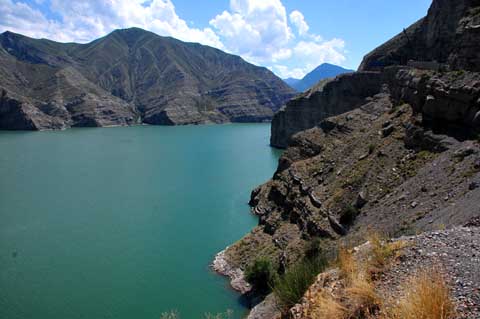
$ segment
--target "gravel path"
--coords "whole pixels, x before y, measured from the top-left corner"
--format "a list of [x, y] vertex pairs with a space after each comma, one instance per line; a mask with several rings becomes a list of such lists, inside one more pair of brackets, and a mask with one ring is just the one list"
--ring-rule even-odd
[[380, 290], [390, 294], [392, 287], [397, 287], [417, 271], [435, 267], [444, 272], [451, 285], [453, 296], [457, 304], [458, 318], [480, 319], [480, 227], [461, 227], [442, 231], [429, 232], [416, 236], [400, 238], [409, 243], [398, 262], [385, 272], [380, 280], [381, 284]]

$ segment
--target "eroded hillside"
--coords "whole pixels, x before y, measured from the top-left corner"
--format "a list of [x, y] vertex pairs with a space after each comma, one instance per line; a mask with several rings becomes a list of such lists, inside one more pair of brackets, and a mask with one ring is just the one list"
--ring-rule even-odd
[[[268, 260], [281, 277], [307, 258], [313, 242], [333, 261], [340, 247], [351, 247], [364, 243], [373, 232], [390, 238], [467, 225], [477, 225], [480, 214], [480, 78], [478, 71], [478, 40], [477, 15], [480, 5], [477, 1], [452, 1], [434, 0], [427, 17], [366, 57], [361, 71], [321, 82], [309, 91], [293, 99], [274, 118], [272, 125], [272, 145], [286, 148], [272, 179], [252, 192], [250, 203], [253, 213], [259, 217], [259, 225], [242, 239], [228, 248], [222, 255], [224, 262], [229, 265], [228, 273], [235, 272], [237, 287], [244, 270], [251, 271], [253, 265]], [[271, 295], [252, 311], [250, 318], [273, 318], [279, 311], [274, 305], [275, 295]], [[479, 290], [480, 282], [474, 282], [475, 291]]]
[[295, 92], [267, 69], [252, 65], [240, 58], [200, 44], [185, 43], [175, 39], [162, 37], [138, 28], [117, 30], [106, 36], [87, 44], [59, 43], [43, 39], [33, 39], [9, 32], [0, 35], [0, 129], [56, 129], [77, 126], [104, 126], [137, 124], [142, 123], [160, 125], [269, 121], [273, 115]]

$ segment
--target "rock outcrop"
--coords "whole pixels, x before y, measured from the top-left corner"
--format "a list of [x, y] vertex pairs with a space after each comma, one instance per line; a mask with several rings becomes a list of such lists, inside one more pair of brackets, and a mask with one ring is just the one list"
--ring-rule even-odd
[[253, 231], [225, 251], [225, 261], [243, 270], [257, 258], [267, 258], [281, 271], [303, 258], [313, 239], [318, 240], [326, 255], [336, 250], [338, 246], [360, 244], [373, 230], [393, 237], [478, 223], [480, 212], [480, 72], [477, 58], [480, 48], [475, 25], [480, 7], [479, 1], [452, 1], [434, 0], [428, 16], [406, 31], [407, 35], [400, 35], [365, 58], [362, 71], [319, 83], [315, 88], [291, 101], [273, 118], [271, 145], [286, 148], [272, 179], [252, 192], [250, 203], [253, 213], [259, 217], [259, 224]]
[[277, 110], [294, 95], [294, 91], [267, 69], [251, 65], [240, 58], [209, 47], [191, 43], [185, 43], [172, 38], [167, 38], [136, 28], [115, 31], [104, 37], [87, 44], [59, 43], [43, 39], [39, 40], [8, 32], [0, 34], [0, 92], [7, 97], [0, 110], [0, 129], [56, 129], [77, 126], [97, 126], [128, 125], [140, 123], [164, 125], [239, 122], [256, 122], [269, 121]]
[[271, 137], [271, 145], [280, 148], [285, 148], [288, 144], [289, 139], [296, 133], [315, 126], [328, 117], [347, 112], [364, 104], [366, 98], [372, 96], [380, 91], [382, 82], [382, 75], [377, 72], [359, 72], [341, 75], [335, 78], [322, 81], [317, 85], [308, 91], [300, 95], [293, 99], [275, 115], [272, 122]]
[[[387, 71], [388, 67], [396, 67], [400, 66], [429, 71], [457, 71], [449, 73], [449, 79], [437, 74], [429, 83], [419, 82], [402, 84], [421, 86], [420, 98], [428, 98], [428, 101], [419, 101], [427, 106], [421, 110], [440, 115], [448, 107], [449, 118], [458, 106], [457, 99], [464, 105], [471, 105], [479, 102], [465, 101], [461, 95], [469, 95], [466, 100], [477, 96], [477, 87], [468, 86], [467, 82], [476, 80], [474, 75], [465, 71], [480, 72], [480, 52], [477, 47], [480, 42], [480, 2], [476, 0], [434, 0], [427, 16], [366, 56], [361, 65], [358, 74], [345, 75], [328, 84], [319, 85], [288, 103], [286, 107], [276, 114], [272, 122], [271, 146], [285, 148], [294, 133], [317, 126], [325, 117], [343, 113], [361, 105], [364, 98], [380, 91], [376, 79], [381, 78], [386, 81], [385, 77], [395, 78], [395, 72]], [[445, 99], [442, 106], [438, 105], [440, 91], [450, 87], [454, 91], [442, 93], [449, 96], [449, 102]], [[377, 76], [363, 74], [367, 71], [384, 73]], [[459, 87], [463, 87], [463, 92], [455, 92]], [[480, 115], [472, 114], [477, 122]], [[415, 91], [409, 92], [412, 99]], [[472, 94], [468, 93], [468, 89], [472, 89]], [[448, 83], [441, 83], [444, 79]], [[363, 80], [365, 84], [359, 84]]]
[[359, 70], [364, 71], [380, 70], [387, 66], [396, 65], [406, 65], [411, 61], [434, 61], [440, 64], [445, 68], [455, 70], [461, 70], [480, 71], [480, 53], [477, 46], [480, 41], [480, 0], [434, 0], [429, 10], [428, 15], [392, 39], [370, 53], [364, 59]]
[[392, 95], [396, 101], [408, 102], [412, 105], [414, 113], [422, 115], [423, 124], [436, 132], [449, 134], [460, 139], [464, 139], [480, 133], [480, 73], [467, 71], [438, 72], [414, 69], [401, 69], [398, 73], [394, 67], [391, 85]]

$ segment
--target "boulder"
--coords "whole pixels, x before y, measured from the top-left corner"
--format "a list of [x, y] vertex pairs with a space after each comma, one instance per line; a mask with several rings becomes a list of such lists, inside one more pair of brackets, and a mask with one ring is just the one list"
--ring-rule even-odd
[[359, 209], [363, 208], [368, 202], [366, 196], [364, 192], [359, 192], [357, 196], [355, 201], [354, 206]]

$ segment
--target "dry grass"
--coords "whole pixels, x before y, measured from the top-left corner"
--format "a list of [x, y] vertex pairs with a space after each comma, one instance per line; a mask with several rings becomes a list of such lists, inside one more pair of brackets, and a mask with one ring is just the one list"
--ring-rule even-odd
[[338, 257], [338, 264], [341, 274], [345, 281], [346, 286], [345, 290], [348, 307], [348, 318], [355, 318], [364, 317], [369, 315], [379, 308], [380, 303], [380, 299], [375, 291], [375, 287], [368, 272], [369, 267], [369, 263], [361, 264], [355, 258], [352, 251], [345, 249], [340, 249]]
[[319, 319], [324, 318], [329, 318], [342, 319], [347, 318], [347, 312], [345, 308], [330, 294], [324, 291], [322, 291], [312, 298], [310, 308], [304, 314], [305, 318]]
[[400, 241], [388, 242], [384, 237], [377, 233], [373, 233], [368, 237], [371, 247], [371, 254], [370, 267], [377, 269], [382, 269], [389, 263], [392, 258], [396, 257], [399, 251], [406, 246], [406, 242]]
[[413, 277], [404, 288], [404, 297], [390, 312], [389, 318], [394, 319], [451, 319], [455, 317], [455, 306], [450, 294], [450, 290], [446, 284], [444, 276], [437, 270], [429, 270], [421, 273]]
[[352, 251], [345, 248], [340, 248], [338, 255], [338, 259], [337, 261], [340, 272], [343, 278], [349, 283], [356, 277], [359, 271], [358, 267], [359, 268]]
[[375, 313], [379, 308], [381, 304], [381, 298], [377, 294], [375, 290], [375, 286], [366, 273], [359, 273], [352, 281], [350, 286], [346, 290], [349, 302], [351, 305], [350, 318], [363, 318]]

